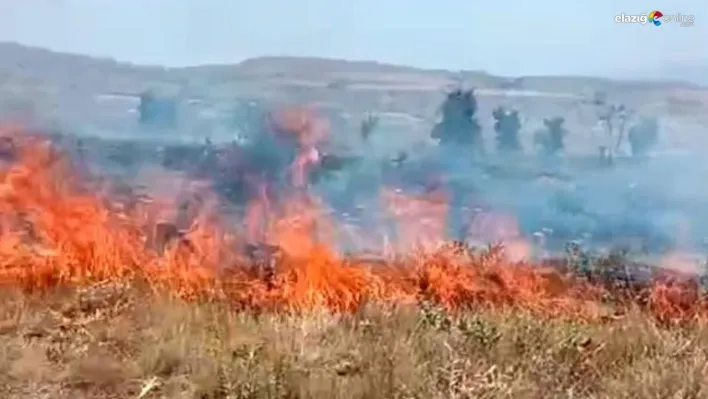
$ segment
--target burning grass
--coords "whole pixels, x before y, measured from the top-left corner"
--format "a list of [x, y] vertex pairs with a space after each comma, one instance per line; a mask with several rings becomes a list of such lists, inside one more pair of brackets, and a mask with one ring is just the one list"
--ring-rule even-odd
[[[549, 266], [510, 261], [500, 247], [481, 252], [453, 243], [375, 260], [340, 256], [332, 243], [338, 229], [320, 211], [321, 205], [303, 190], [294, 190], [285, 201], [271, 202], [265, 197], [255, 198], [241, 223], [221, 216], [217, 201], [204, 193], [188, 207], [162, 199], [131, 195], [121, 199], [105, 195], [101, 182], [75, 172], [68, 160], [39, 137], [14, 134], [9, 134], [0, 177], [0, 280], [3, 292], [22, 291], [5, 302], [1, 328], [7, 397], [44, 394], [55, 398], [80, 393], [91, 396], [144, 397], [465, 397], [596, 395], [611, 397], [647, 397], [660, 392], [682, 396], [698, 395], [703, 387], [705, 303], [696, 280], [676, 277], [620, 284], [604, 270], [582, 277], [569, 263]], [[408, 232], [440, 226], [441, 195], [436, 195], [425, 217], [408, 216], [400, 225]], [[415, 208], [425, 207], [426, 199], [415, 198]]]

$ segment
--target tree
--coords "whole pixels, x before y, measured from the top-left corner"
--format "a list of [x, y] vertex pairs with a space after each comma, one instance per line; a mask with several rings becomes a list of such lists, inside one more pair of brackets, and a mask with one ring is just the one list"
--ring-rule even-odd
[[438, 140], [441, 145], [447, 147], [451, 147], [464, 146], [470, 148], [475, 152], [479, 154], [484, 154], [484, 149], [481, 127], [476, 119], [476, 113], [478, 109], [477, 101], [473, 90], [467, 90], [457, 89], [447, 94], [446, 98], [441, 107], [442, 119], [434, 128], [431, 134], [432, 138]]
[[615, 152], [618, 152], [623, 142], [626, 128], [627, 122], [631, 114], [630, 110], [622, 104], [613, 107], [613, 114], [616, 120], [617, 120], [616, 125], [618, 134], [617, 139], [615, 146]]
[[659, 136], [659, 128], [657, 118], [645, 118], [638, 124], [629, 129], [628, 138], [631, 147], [632, 155], [637, 157], [644, 156], [657, 144]]
[[[440, 108], [441, 120], [436, 125], [431, 133], [431, 137], [440, 143], [437, 162], [437, 166], [431, 168], [436, 170], [432, 171], [430, 167], [425, 167], [426, 171], [439, 175], [444, 175], [452, 169], [456, 170], [475, 156], [484, 156], [485, 151], [481, 127], [476, 118], [476, 114], [478, 110], [478, 104], [473, 90], [466, 90], [458, 89], [448, 93]], [[461, 225], [464, 220], [461, 209], [457, 204], [463, 200], [465, 192], [456, 183], [452, 183], [448, 186], [451, 206], [448, 208], [447, 225], [452, 237], [461, 238]], [[398, 161], [403, 161], [407, 157], [401, 157]], [[396, 162], [395, 164], [402, 164], [402, 162]]]
[[521, 121], [517, 110], [507, 110], [500, 106], [493, 111], [493, 116], [495, 120], [494, 127], [496, 134], [496, 141], [498, 153], [509, 153], [521, 151], [522, 147], [520, 142], [519, 133], [521, 129]]
[[363, 141], [367, 141], [373, 132], [375, 131], [379, 124], [380, 119], [378, 115], [368, 114], [365, 119], [363, 119], [360, 125], [360, 136]]
[[[615, 153], [619, 151], [625, 136], [625, 130], [627, 122], [631, 113], [629, 109], [624, 104], [615, 104], [607, 105], [603, 96], [603, 100], [597, 103], [598, 108], [597, 113], [599, 123], [604, 126], [606, 135], [608, 141], [604, 144], [600, 146], [601, 156], [611, 165]], [[617, 133], [617, 138], [614, 145], [610, 143], [615, 138], [615, 133]]]
[[565, 120], [563, 117], [557, 117], [550, 119], [544, 119], [544, 128], [536, 132], [534, 136], [534, 143], [541, 148], [542, 152], [546, 155], [555, 155], [564, 150], [564, 139], [568, 132], [563, 125]]

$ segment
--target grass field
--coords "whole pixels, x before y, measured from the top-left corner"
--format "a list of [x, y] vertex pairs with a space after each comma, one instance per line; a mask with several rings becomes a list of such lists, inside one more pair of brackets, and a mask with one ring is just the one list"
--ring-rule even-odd
[[126, 286], [97, 286], [87, 289], [28, 296], [4, 291], [0, 316], [0, 396], [10, 398], [483, 398], [595, 397], [600, 398], [695, 398], [707, 395], [708, 331], [703, 323], [667, 328], [658, 324], [638, 310], [610, 322], [590, 323], [543, 317], [521, 310], [488, 309], [451, 315], [436, 308], [369, 306], [353, 314], [341, 315], [315, 311], [299, 315], [237, 313], [225, 303], [198, 304], [157, 297]]
[[[239, 244], [253, 241], [206, 206], [194, 215], [189, 230], [157, 245], [157, 228], [177, 205], [154, 197], [140, 203], [136, 194], [123, 199], [104, 194], [97, 182], [74, 170], [40, 137], [7, 134], [2, 140], [0, 178], [0, 398], [483, 398], [511, 397], [676, 398], [707, 397], [708, 306], [698, 281], [675, 275], [620, 288], [617, 270], [627, 272], [624, 263], [598, 261], [595, 274], [583, 279], [569, 260], [552, 266], [510, 261], [499, 248], [478, 252], [457, 244], [386, 259], [366, 260], [341, 256], [314, 232], [329, 225], [310, 196], [288, 198], [282, 209], [264, 216], [266, 238], [279, 249], [263, 257], [244, 255]], [[416, 200], [423, 212], [400, 221], [408, 233], [444, 231], [444, 202]], [[247, 216], [264, 210], [257, 202]], [[239, 222], [249, 226], [250, 216]]]

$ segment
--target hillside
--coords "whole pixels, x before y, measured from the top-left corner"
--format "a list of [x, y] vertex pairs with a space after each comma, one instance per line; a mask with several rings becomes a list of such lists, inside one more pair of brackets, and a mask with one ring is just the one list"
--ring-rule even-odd
[[[570, 127], [577, 131], [575, 147], [585, 148], [592, 127], [596, 121], [596, 110], [585, 100], [597, 91], [606, 92], [611, 101], [625, 103], [642, 114], [662, 116], [671, 130], [671, 146], [684, 146], [708, 125], [708, 89], [689, 83], [646, 81], [616, 81], [600, 78], [562, 76], [509, 78], [471, 71], [457, 72], [419, 69], [371, 62], [292, 57], [265, 57], [246, 60], [236, 65], [210, 65], [180, 68], [132, 65], [113, 60], [61, 53], [9, 43], [0, 43], [0, 114], [9, 115], [31, 111], [38, 116], [72, 126], [90, 123], [121, 129], [131, 127], [135, 116], [129, 112], [134, 106], [136, 95], [145, 89], [155, 89], [180, 95], [184, 98], [205, 100], [213, 109], [211, 114], [224, 114], [237, 99], [257, 99], [279, 104], [309, 104], [322, 108], [335, 117], [335, 124], [355, 128], [364, 113], [375, 112], [383, 115], [382, 121], [390, 130], [422, 139], [428, 133], [444, 91], [462, 82], [466, 86], [479, 88], [481, 122], [488, 129], [491, 110], [499, 104], [518, 108], [524, 116], [528, 132], [539, 126], [544, 117], [564, 115]], [[190, 129], [205, 129], [205, 122], [196, 117], [184, 124]], [[116, 100], [106, 100], [105, 94], [119, 94]], [[103, 101], [95, 100], [102, 94]]]

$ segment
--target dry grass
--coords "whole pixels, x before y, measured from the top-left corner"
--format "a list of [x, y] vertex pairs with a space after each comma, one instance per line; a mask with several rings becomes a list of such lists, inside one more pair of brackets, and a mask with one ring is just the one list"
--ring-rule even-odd
[[[155, 226], [148, 210], [107, 207], [103, 197], [88, 194], [93, 186], [70, 185], [82, 175], [67, 173], [45, 144], [30, 142], [17, 164], [1, 171], [0, 223], [0, 398], [387, 398], [584, 397], [626, 398], [706, 396], [703, 391], [708, 343], [705, 323], [693, 320], [708, 320], [708, 304], [697, 281], [663, 280], [641, 287], [618, 287], [617, 271], [630, 272], [621, 261], [590, 263], [580, 253], [551, 269], [523, 263], [510, 265], [499, 248], [477, 253], [456, 242], [428, 254], [415, 252], [388, 265], [339, 256], [310, 233], [323, 224], [315, 200], [297, 197], [287, 202], [283, 214], [268, 215], [269, 235], [278, 248], [278, 256], [264, 256], [273, 270], [264, 279], [247, 272], [252, 263], [238, 256], [238, 241], [211, 218], [195, 219], [203, 222], [163, 253], [150, 249], [151, 232]], [[429, 222], [429, 210], [440, 210], [440, 200], [426, 205], [414, 219]], [[411, 226], [402, 222], [409, 232], [441, 227], [442, 221]], [[344, 314], [313, 310], [327, 308]], [[26, 293], [10, 292], [8, 286]]]
[[521, 311], [489, 311], [452, 317], [437, 309], [392, 308], [373, 306], [354, 315], [340, 316], [315, 312], [300, 316], [236, 314], [225, 304], [190, 304], [167, 298], [155, 298], [124, 287], [97, 287], [81, 292], [55, 292], [45, 296], [4, 293], [0, 314], [0, 396], [6, 398], [318, 398], [455, 398], [514, 397], [683, 398], [704, 397], [708, 392], [708, 329], [701, 325], [671, 329], [661, 328], [638, 312], [607, 324], [590, 324], [531, 316]]

